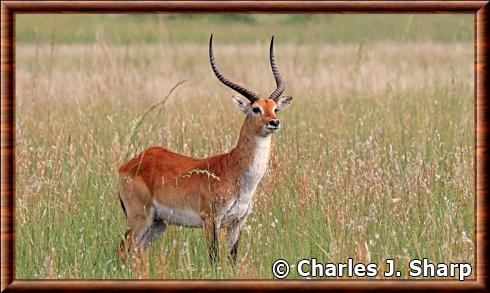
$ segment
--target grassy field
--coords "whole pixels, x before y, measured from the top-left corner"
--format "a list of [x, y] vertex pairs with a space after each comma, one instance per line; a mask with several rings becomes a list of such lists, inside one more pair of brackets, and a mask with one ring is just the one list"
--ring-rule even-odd
[[[395, 258], [405, 276], [409, 259], [426, 257], [435, 262], [474, 262], [474, 128], [472, 16], [346, 16], [332, 15], [292, 20], [290, 16], [221, 18], [210, 20], [206, 17], [58, 16], [44, 22], [37, 16], [19, 15], [17, 21], [16, 72], [16, 278], [272, 278], [271, 267], [274, 260], [282, 258], [292, 263], [302, 258], [315, 257], [322, 262], [344, 262], [351, 256], [355, 262], [376, 262], [384, 269], [385, 258]], [[125, 217], [117, 199], [117, 169], [128, 152], [138, 152], [151, 145], [159, 145], [187, 155], [201, 157], [230, 150], [235, 145], [243, 115], [231, 105], [232, 92], [217, 81], [210, 69], [207, 53], [207, 41], [211, 32], [215, 33], [215, 54], [221, 70], [225, 75], [267, 96], [275, 87], [268, 61], [268, 43], [273, 32], [276, 36], [276, 59], [287, 85], [286, 93], [295, 98], [291, 107], [280, 115], [285, 127], [275, 136], [271, 165], [256, 193], [255, 204], [242, 238], [237, 267], [232, 267], [223, 256], [216, 268], [209, 264], [202, 231], [171, 227], [149, 251], [149, 257], [141, 262], [119, 263], [116, 249], [125, 231]], [[175, 91], [168, 101], [151, 112], [138, 129], [135, 139], [129, 138], [139, 116], [165, 96], [170, 88], [182, 80], [188, 80]], [[271, 22], [264, 30], [257, 30], [264, 22]]]
[[[73, 43], [96, 43], [101, 36], [107, 41], [119, 44], [144, 43], [189, 43], [200, 44], [207, 41], [211, 32], [219, 33], [220, 40], [236, 44], [260, 41], [274, 33], [284, 32], [278, 40], [296, 44], [339, 43], [358, 43], [364, 41], [424, 41], [448, 43], [457, 42], [471, 42], [473, 38], [473, 15], [446, 15], [442, 14], [424, 15], [391, 15], [387, 14], [373, 15], [358, 15], [352, 16], [339, 14], [321, 15], [280, 15], [224, 14], [158, 15], [123, 15], [107, 15], [87, 14], [65, 15], [21, 15], [16, 16], [17, 25], [16, 40], [22, 43], [36, 42]], [[205, 32], [197, 28], [206, 28]]]

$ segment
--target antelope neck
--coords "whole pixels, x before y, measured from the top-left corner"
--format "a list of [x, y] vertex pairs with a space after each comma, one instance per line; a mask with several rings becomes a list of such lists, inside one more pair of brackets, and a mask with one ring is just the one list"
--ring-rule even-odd
[[266, 170], [269, 158], [271, 147], [271, 135], [264, 136], [257, 135], [250, 117], [246, 117], [240, 132], [240, 136], [237, 143], [236, 147], [231, 151], [230, 162], [232, 165], [238, 167], [238, 172], [248, 178], [241, 178], [241, 181], [246, 180], [256, 184], [260, 181]]

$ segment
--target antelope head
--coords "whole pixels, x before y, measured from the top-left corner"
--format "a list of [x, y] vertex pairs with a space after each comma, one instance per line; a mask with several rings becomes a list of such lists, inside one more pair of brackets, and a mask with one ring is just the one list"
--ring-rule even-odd
[[276, 82], [276, 88], [267, 99], [259, 96], [250, 90], [231, 81], [223, 76], [219, 71], [215, 63], [212, 43], [213, 35], [211, 35], [209, 43], [209, 56], [212, 69], [217, 78], [224, 84], [237, 92], [243, 96], [233, 96], [233, 101], [236, 107], [247, 115], [247, 119], [255, 131], [257, 135], [263, 136], [267, 136], [275, 132], [280, 129], [281, 123], [277, 116], [278, 112], [287, 108], [292, 101], [292, 97], [288, 96], [281, 96], [285, 89], [285, 84], [275, 63], [273, 48], [274, 36], [272, 37], [270, 45], [270, 61], [272, 72]]

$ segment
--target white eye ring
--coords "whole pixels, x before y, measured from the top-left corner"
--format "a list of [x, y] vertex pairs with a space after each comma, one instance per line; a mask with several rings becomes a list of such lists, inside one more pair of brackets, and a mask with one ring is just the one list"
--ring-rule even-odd
[[258, 107], [253, 107], [252, 110], [255, 114], [261, 114], [262, 112], [262, 110]]

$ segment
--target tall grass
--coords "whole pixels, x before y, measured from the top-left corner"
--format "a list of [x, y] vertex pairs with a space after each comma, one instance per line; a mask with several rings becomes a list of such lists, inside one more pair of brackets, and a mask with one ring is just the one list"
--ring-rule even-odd
[[[200, 44], [207, 41], [211, 32], [219, 33], [216, 39], [231, 43], [254, 43], [281, 31], [287, 31], [278, 41], [300, 44], [309, 43], [319, 44], [326, 43], [354, 44], [364, 41], [425, 41], [449, 43], [456, 42], [470, 42], [473, 38], [473, 14], [434, 14], [430, 15], [374, 14], [359, 15], [335, 14], [318, 14], [314, 15], [294, 14], [254, 14], [138, 14], [129, 15], [121, 14], [108, 15], [88, 14], [65, 15], [61, 14], [41, 15], [19, 14], [16, 18], [17, 27], [16, 34], [17, 43], [49, 42], [53, 40], [57, 43], [96, 43], [98, 35], [103, 34], [107, 40], [118, 44], [165, 43], [184, 43]], [[200, 29], [205, 27], [208, 32], [204, 35]]]
[[[151, 145], [158, 145], [186, 155], [201, 157], [227, 151], [235, 145], [243, 116], [231, 105], [231, 93], [214, 78], [208, 63], [206, 42], [198, 44], [116, 44], [100, 39], [95, 44], [26, 44], [17, 46], [16, 97], [16, 278], [271, 278], [271, 263], [279, 257], [292, 262], [313, 256], [324, 262], [344, 262], [350, 257], [359, 262], [383, 263], [389, 257], [398, 261], [405, 275], [409, 259], [426, 257], [435, 262], [474, 262], [474, 144], [472, 44], [366, 42], [362, 45], [336, 45], [277, 43], [276, 49], [277, 62], [287, 84], [287, 94], [295, 97], [292, 106], [280, 115], [285, 127], [275, 136], [271, 164], [255, 195], [255, 206], [244, 230], [236, 267], [232, 267], [224, 258], [215, 269], [209, 263], [201, 230], [170, 227], [161, 239], [151, 247], [148, 259], [136, 265], [118, 261], [116, 250], [125, 230], [126, 220], [117, 200], [117, 170], [128, 148], [140, 151]], [[221, 72], [265, 96], [275, 88], [268, 62], [267, 37], [254, 44], [231, 45], [216, 38], [215, 53]], [[187, 80], [158, 111], [151, 111], [138, 128], [135, 139], [127, 142], [135, 119], [164, 97], [170, 88], [183, 79]]]

